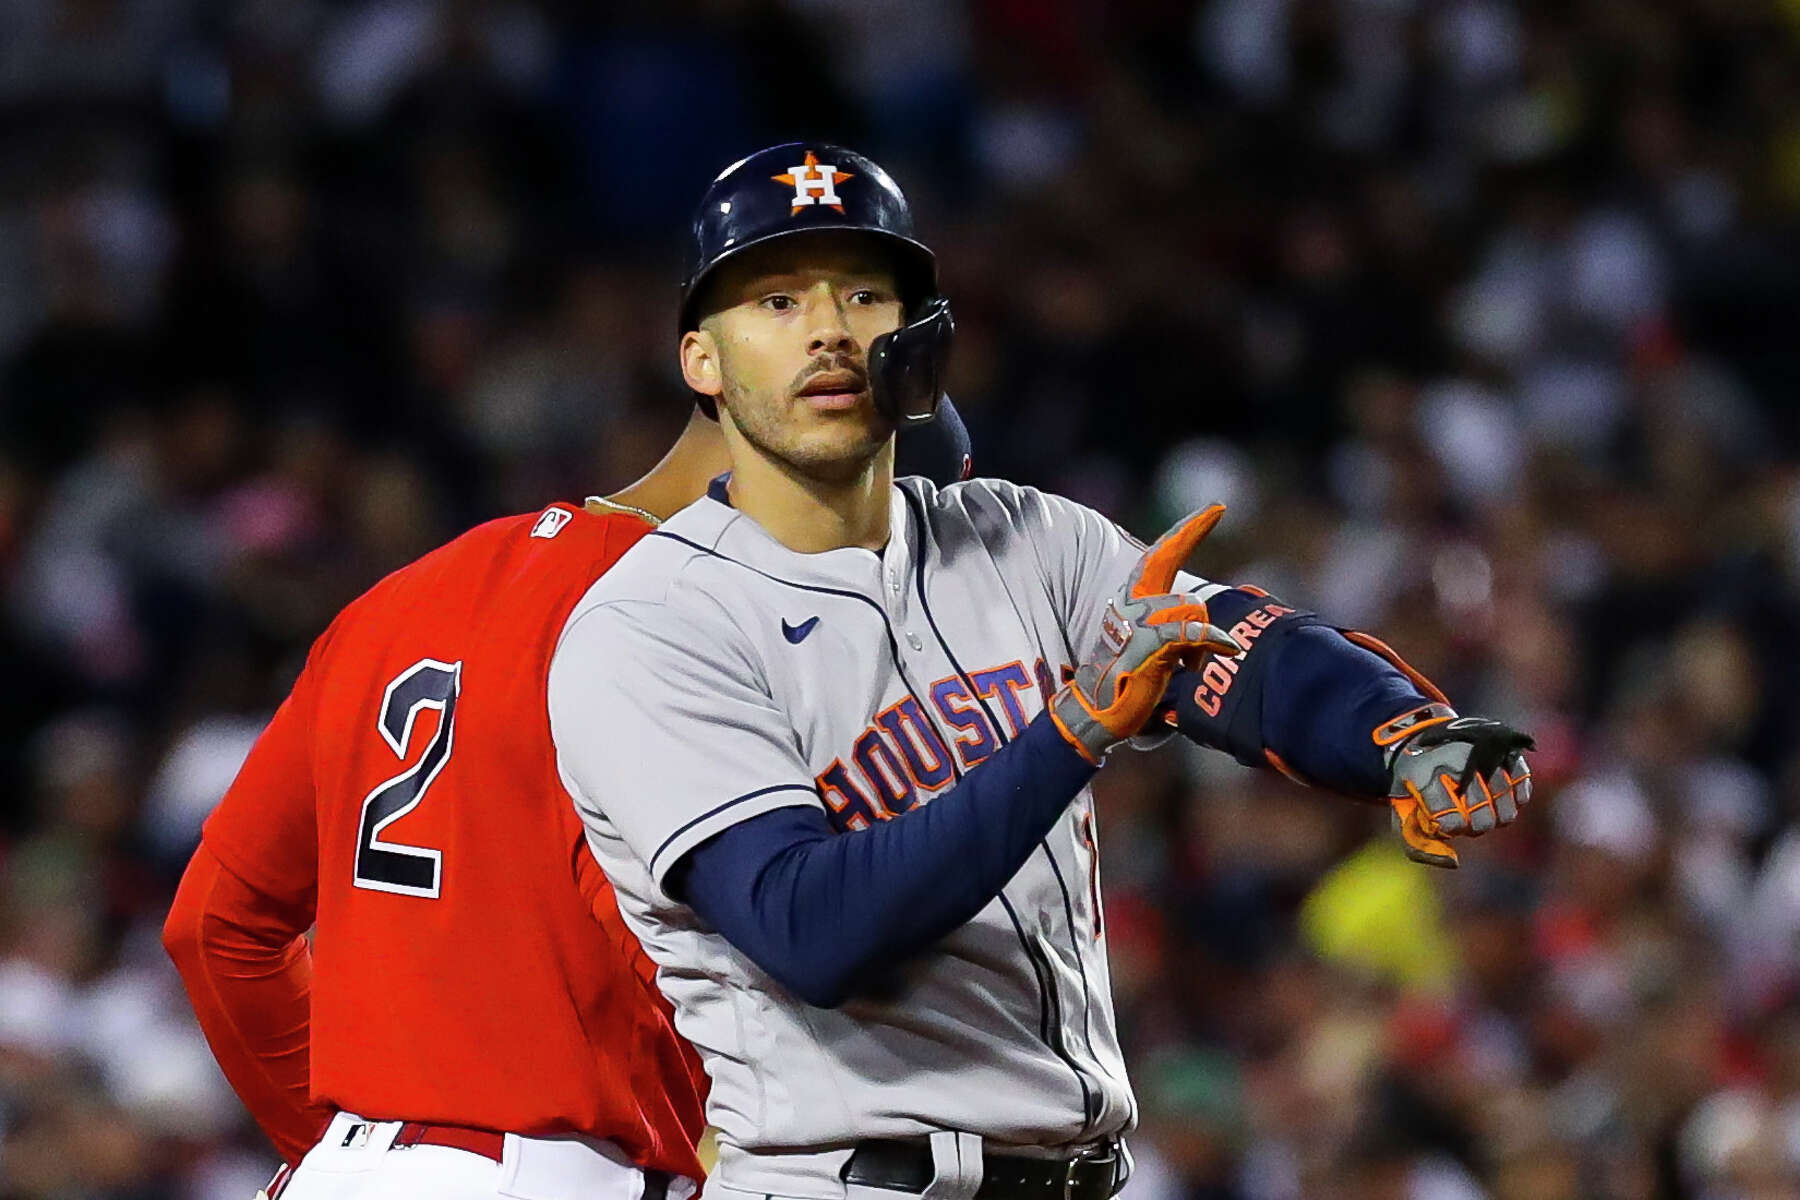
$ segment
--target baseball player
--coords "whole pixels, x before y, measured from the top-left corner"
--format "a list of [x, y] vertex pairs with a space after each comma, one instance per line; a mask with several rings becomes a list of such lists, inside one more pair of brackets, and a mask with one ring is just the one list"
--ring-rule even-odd
[[[398, 1196], [677, 1199], [695, 1188], [704, 1078], [651, 981], [652, 967], [624, 926], [558, 778], [543, 700], [547, 662], [572, 606], [621, 553], [665, 515], [693, 500], [727, 463], [717, 423], [697, 410], [669, 457], [622, 494], [490, 522], [392, 575], [349, 606], [317, 641], [297, 682], [208, 823], [165, 925], [165, 938], [222, 1069], [287, 1163], [271, 1189], [291, 1199]], [[907, 434], [909, 464], [948, 482], [967, 473], [967, 436], [955, 421]]]
[[[1089, 780], [1109, 750], [1148, 729], [1178, 728], [1201, 742], [1355, 795], [1392, 798], [1409, 854], [1448, 866], [1449, 838], [1512, 821], [1528, 792], [1524, 736], [1497, 722], [1463, 717], [1373, 640], [1348, 637], [1263, 593], [1204, 581], [1177, 570], [1221, 512], [1196, 513], [1147, 549], [1095, 512], [1055, 496], [989, 479], [942, 486], [892, 475], [895, 428], [929, 420], [952, 324], [930, 251], [915, 238], [904, 196], [876, 163], [838, 146], [786, 144], [730, 166], [700, 200], [679, 353], [686, 382], [719, 414], [732, 473], [640, 541], [574, 606], [549, 666], [549, 713], [560, 768], [599, 859], [712, 1081], [707, 1110], [721, 1147], [707, 1194], [824, 1198], [879, 1193], [1101, 1200], [1121, 1186], [1128, 1164], [1119, 1139], [1136, 1118], [1112, 1013]], [[901, 360], [908, 387], [876, 387]]]

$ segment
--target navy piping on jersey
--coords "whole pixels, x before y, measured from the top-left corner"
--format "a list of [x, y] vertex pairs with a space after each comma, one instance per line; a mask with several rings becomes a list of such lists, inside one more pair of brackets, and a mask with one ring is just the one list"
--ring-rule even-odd
[[[664, 538], [675, 541], [700, 553], [743, 568], [771, 581], [802, 590], [854, 599], [870, 606], [881, 617], [896, 669], [900, 668], [898, 642], [887, 620], [887, 613], [876, 600], [857, 591], [805, 583], [780, 577], [675, 533], [658, 529], [645, 536]], [[722, 478], [710, 485], [715, 488], [723, 487]]]
[[[1012, 923], [1018, 940], [1039, 983], [1041, 1023], [1047, 1028], [1042, 1040], [1074, 1074], [1082, 1093], [1083, 1130], [1095, 1115], [1092, 1094], [1085, 1076], [1061, 1042], [1060, 1022], [1050, 1027], [1049, 1016], [1061, 1013], [1053, 973], [1040, 947], [1033, 943], [1003, 891], [999, 898]], [[670, 539], [700, 553], [740, 567], [769, 580], [796, 589], [858, 600], [870, 606], [881, 619], [895, 669], [906, 685], [909, 695], [929, 714], [907, 676], [898, 649], [898, 642], [885, 609], [876, 600], [853, 590], [804, 583], [780, 577], [673, 532], [657, 529], [646, 536]], [[927, 620], [956, 672], [980, 706], [1003, 745], [1008, 739], [965, 671], [952, 655], [927, 607]], [[721, 475], [709, 483], [708, 496], [730, 506], [725, 490], [727, 476]], [[922, 593], [922, 550], [915, 558]], [[957, 779], [963, 776], [954, 754], [949, 755]], [[901, 489], [910, 506], [912, 499]]]
[[[1054, 984], [1053, 969], [1047, 957], [1025, 931], [1023, 923], [1010, 899], [1002, 892], [997, 898], [1008, 916], [1023, 947], [1039, 987], [1040, 999], [1040, 1036], [1065, 1063], [1073, 1068], [1056, 1044], [1061, 1018], [1061, 1011], [1058, 994]], [[1076, 1079], [1081, 1082], [1084, 1126], [1088, 1117], [1089, 1091], [1077, 1070]]]
[[[856, 591], [798, 582], [777, 576], [709, 547], [703, 546], [680, 535], [655, 529], [647, 536], [668, 538], [706, 555], [743, 568], [774, 582], [797, 589], [858, 600], [870, 606], [881, 620], [888, 644], [891, 660], [909, 695], [929, 717], [929, 711], [907, 674], [898, 649], [898, 641], [884, 608], [874, 599]], [[730, 506], [724, 497], [725, 481], [729, 476], [722, 475], [712, 480], [707, 494]], [[956, 757], [952, 754], [950, 759], [954, 770]]]
[[[1083, 991], [1083, 1039], [1090, 1055], [1097, 1063], [1099, 1058], [1092, 1041], [1092, 995], [1085, 972], [1085, 959], [1078, 944], [1074, 946], [1076, 923], [1073, 911], [1071, 894], [1059, 865], [1046, 840], [1040, 844], [1056, 877], [1062, 899]], [[1067, 630], [1059, 626], [1058, 633], [1063, 643], [1068, 661], [1076, 662], [1076, 655]], [[1055, 606], [1047, 584], [1043, 588], [1045, 601], [1053, 610]], [[924, 599], [921, 565], [920, 597], [923, 605]], [[922, 521], [922, 517], [914, 511], [915, 524]], [[1099, 921], [1099, 914], [1096, 910], [1095, 921]], [[1097, 844], [1092, 852], [1097, 856]], [[909, 502], [909, 513], [913, 508]]]
[[817, 796], [817, 785], [793, 783], [765, 787], [739, 796], [724, 802], [684, 823], [661, 843], [649, 860], [649, 869], [654, 875], [657, 862], [670, 845], [695, 826], [736, 805], [768, 794], [785, 791], [803, 791]]
[[[1092, 1042], [1092, 993], [1085, 973], [1085, 957], [1077, 941], [1076, 926], [1071, 893], [1059, 864], [1045, 839], [1039, 843], [1055, 876], [1061, 893], [1066, 920], [1070, 931], [1071, 945], [1082, 986], [1083, 1008], [1083, 1040], [1091, 1057], [1098, 1063], [1099, 1057]], [[1059, 626], [1058, 633], [1064, 645], [1068, 662], [1078, 661], [1067, 630]], [[1046, 582], [1042, 590], [1046, 604], [1054, 611], [1054, 602]], [[924, 597], [921, 565], [920, 597], [923, 605]], [[1095, 922], [1099, 922], [1099, 914], [1096, 909]], [[1097, 843], [1092, 852], [1097, 856]], [[923, 519], [915, 514], [916, 521]]]
[[[1071, 943], [1075, 942], [1078, 936], [1070, 891], [1057, 860], [1044, 839], [1039, 843], [1054, 874], [1061, 892], [1066, 921], [1070, 931]], [[1082, 986], [1083, 1010], [1083, 1039], [1091, 1056], [1098, 1062], [1098, 1056], [1093, 1047], [1091, 1029], [1091, 998], [1082, 952], [1077, 944], [1074, 951], [1078, 973]]]
[[[930, 629], [958, 676], [982, 710], [1000, 745], [1007, 745], [1010, 739], [948, 644], [936, 622], [926, 595], [924, 565], [928, 543], [924, 515], [918, 501], [906, 489], [900, 488], [915, 532], [914, 581], [920, 605]], [[1060, 996], [1047, 960], [1043, 979], [1047, 985], [1048, 998], [1057, 1018], [1053, 1037], [1046, 1039], [1050, 1047], [1075, 1075], [1082, 1092], [1084, 1118], [1082, 1132], [1099, 1116], [1085, 1073], [1069, 1053], [1062, 1037]], [[1063, 899], [1073, 951], [1082, 988], [1084, 1005], [1084, 1037], [1093, 1055], [1088, 1017], [1091, 1007], [1088, 982], [1074, 923], [1071, 897], [1046, 839], [1041, 839], [1039, 845], [1050, 864]], [[1006, 908], [1029, 955], [1043, 956], [1045, 951], [1027, 938], [1016, 915], [1007, 903]]]

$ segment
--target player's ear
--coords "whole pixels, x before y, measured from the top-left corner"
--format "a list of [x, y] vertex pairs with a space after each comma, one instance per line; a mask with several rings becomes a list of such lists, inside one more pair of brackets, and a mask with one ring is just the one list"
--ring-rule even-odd
[[700, 394], [715, 397], [721, 394], [723, 387], [717, 340], [709, 330], [690, 330], [683, 335], [679, 349], [683, 377], [689, 388]]

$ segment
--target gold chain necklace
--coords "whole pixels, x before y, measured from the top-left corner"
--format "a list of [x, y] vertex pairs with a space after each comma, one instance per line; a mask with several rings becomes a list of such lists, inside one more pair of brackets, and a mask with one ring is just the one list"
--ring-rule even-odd
[[591, 496], [586, 499], [587, 504], [599, 504], [636, 515], [654, 527], [662, 523], [658, 517], [644, 509], [612, 500], [601, 496]]

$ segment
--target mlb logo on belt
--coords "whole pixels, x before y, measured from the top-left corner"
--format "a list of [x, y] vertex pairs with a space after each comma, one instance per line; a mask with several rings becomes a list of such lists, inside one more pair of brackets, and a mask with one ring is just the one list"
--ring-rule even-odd
[[554, 538], [574, 516], [569, 510], [558, 507], [551, 507], [543, 513], [530, 531], [530, 536], [534, 538]]
[[816, 204], [829, 206], [842, 214], [845, 210], [836, 190], [836, 185], [854, 177], [852, 173], [837, 170], [834, 164], [820, 163], [813, 151], [807, 150], [803, 163], [789, 168], [788, 172], [772, 176], [772, 180], [795, 188], [790, 215], [796, 215], [805, 207]]

